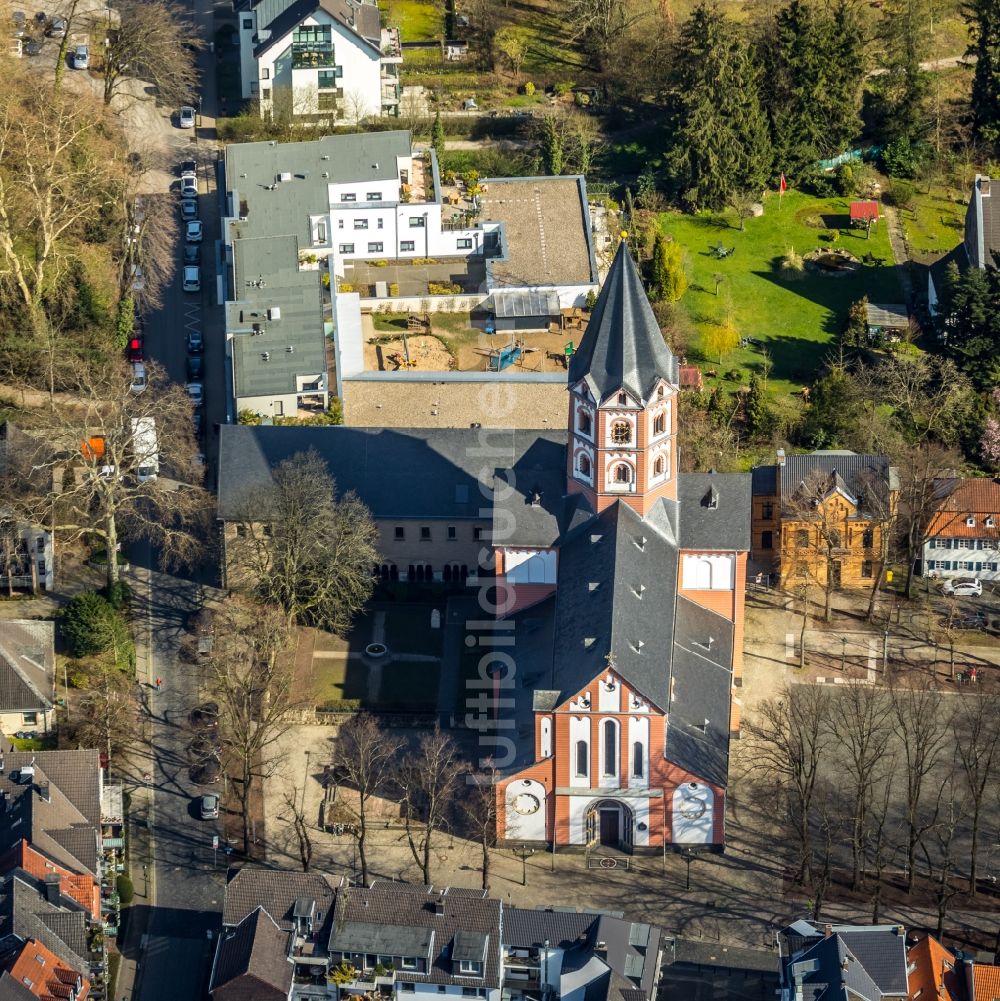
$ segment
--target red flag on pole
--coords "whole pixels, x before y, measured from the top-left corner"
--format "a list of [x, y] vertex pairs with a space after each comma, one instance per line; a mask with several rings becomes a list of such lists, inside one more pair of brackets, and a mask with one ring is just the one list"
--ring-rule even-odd
[[787, 189], [787, 182], [784, 174], [783, 173], [780, 175], [779, 190], [779, 194], [783, 194]]

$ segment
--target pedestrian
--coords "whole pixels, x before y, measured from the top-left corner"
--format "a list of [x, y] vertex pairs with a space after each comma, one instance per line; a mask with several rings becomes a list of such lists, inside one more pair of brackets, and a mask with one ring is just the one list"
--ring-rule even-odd
[[155, 686], [157, 691], [161, 690], [162, 684], [162, 679], [158, 677], [157, 677], [155, 682]]

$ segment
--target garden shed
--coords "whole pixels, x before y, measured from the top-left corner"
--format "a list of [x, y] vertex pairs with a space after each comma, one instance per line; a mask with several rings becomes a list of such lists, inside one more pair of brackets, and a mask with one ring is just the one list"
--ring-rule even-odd
[[562, 322], [559, 295], [554, 291], [528, 290], [493, 292], [493, 310], [497, 332], [505, 331], [548, 330], [549, 324]]
[[910, 327], [908, 311], [905, 304], [884, 304], [868, 303], [867, 308], [867, 334], [869, 342], [873, 343], [890, 342], [897, 342], [907, 337]]

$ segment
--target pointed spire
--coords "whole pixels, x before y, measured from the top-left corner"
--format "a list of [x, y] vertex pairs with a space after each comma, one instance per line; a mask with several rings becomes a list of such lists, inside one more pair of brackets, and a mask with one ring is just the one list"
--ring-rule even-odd
[[677, 384], [677, 362], [664, 340], [644, 290], [639, 272], [628, 250], [626, 241], [622, 240], [591, 315], [590, 322], [577, 350], [572, 357], [569, 369], [569, 383], [585, 380], [599, 402], [619, 390], [625, 390], [644, 403], [658, 380], [664, 379]]

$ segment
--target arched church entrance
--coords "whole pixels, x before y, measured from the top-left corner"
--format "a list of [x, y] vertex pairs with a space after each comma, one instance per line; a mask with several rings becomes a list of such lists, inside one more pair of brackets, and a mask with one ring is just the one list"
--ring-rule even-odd
[[587, 838], [588, 844], [624, 849], [630, 849], [633, 843], [634, 829], [634, 816], [631, 809], [620, 801], [608, 799], [595, 802], [589, 809], [586, 816]]

